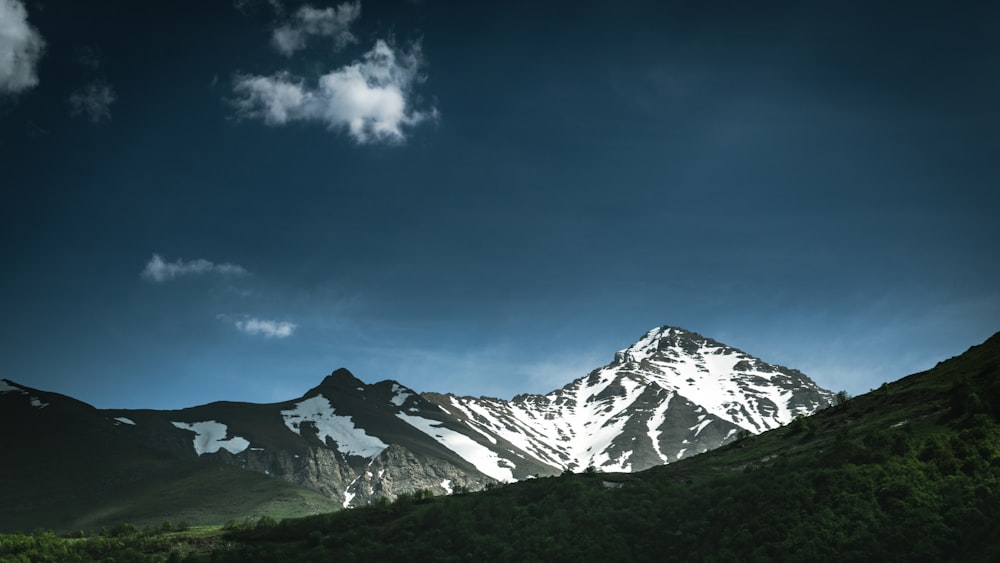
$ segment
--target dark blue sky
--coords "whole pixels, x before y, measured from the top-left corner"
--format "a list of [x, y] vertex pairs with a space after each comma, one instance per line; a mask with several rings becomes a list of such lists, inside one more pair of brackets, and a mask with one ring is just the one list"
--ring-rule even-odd
[[800, 369], [826, 387], [860, 393], [961, 352], [1000, 329], [1000, 109], [1000, 6], [994, 3], [800, 2], [418, 2], [302, 3], [258, 0], [151, 3], [0, 0], [0, 119], [0, 376], [107, 407], [181, 407], [220, 399], [270, 401], [296, 397], [342, 365], [367, 382], [394, 378], [415, 389], [501, 396], [549, 391], [599, 366], [654, 326], [669, 324], [694, 330], [773, 362]]

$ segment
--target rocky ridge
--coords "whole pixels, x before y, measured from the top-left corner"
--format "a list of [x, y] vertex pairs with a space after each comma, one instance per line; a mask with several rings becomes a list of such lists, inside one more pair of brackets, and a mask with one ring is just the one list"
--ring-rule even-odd
[[[649, 330], [638, 342], [616, 354], [612, 362], [546, 395], [520, 395], [510, 400], [416, 392], [393, 380], [366, 384], [346, 370], [337, 370], [298, 399], [272, 404], [220, 402], [174, 411], [136, 410], [98, 410], [80, 403], [91, 419], [106, 420], [116, 440], [130, 441], [182, 458], [199, 458], [255, 471], [315, 490], [347, 508], [424, 489], [437, 494], [480, 489], [494, 482], [512, 481], [593, 467], [605, 471], [636, 471], [700, 453], [732, 441], [742, 432], [760, 433], [827, 406], [834, 397], [800, 372], [767, 363], [698, 334], [671, 326]], [[36, 416], [49, 416], [61, 407], [49, 404], [46, 393], [4, 382], [1, 399], [30, 401]]]

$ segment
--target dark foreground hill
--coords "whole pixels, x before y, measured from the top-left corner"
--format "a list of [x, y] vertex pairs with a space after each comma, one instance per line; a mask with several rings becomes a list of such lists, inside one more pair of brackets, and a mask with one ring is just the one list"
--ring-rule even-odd
[[436, 497], [420, 491], [352, 510], [295, 519], [233, 523], [207, 540], [176, 534], [126, 533], [118, 537], [66, 541], [50, 536], [0, 538], [0, 557], [32, 556], [39, 561], [58, 551], [64, 560], [74, 557], [232, 561], [327, 560], [544, 561], [636, 560], [675, 561], [995, 561], [1000, 559], [1000, 333], [958, 357], [759, 436], [748, 436], [710, 452], [639, 473], [621, 474], [594, 471], [528, 480], [478, 493]]
[[0, 530], [30, 530], [40, 527], [64, 530], [92, 529], [117, 523], [160, 524], [165, 518], [197, 524], [218, 522], [220, 518], [241, 518], [249, 514], [283, 517], [335, 510], [340, 506], [317, 492], [257, 473], [228, 465], [208, 463], [195, 457], [178, 457], [161, 448], [131, 439], [131, 426], [112, 420], [92, 406], [59, 394], [24, 389], [0, 382], [5, 387], [0, 404], [0, 420], [4, 421], [0, 467]]

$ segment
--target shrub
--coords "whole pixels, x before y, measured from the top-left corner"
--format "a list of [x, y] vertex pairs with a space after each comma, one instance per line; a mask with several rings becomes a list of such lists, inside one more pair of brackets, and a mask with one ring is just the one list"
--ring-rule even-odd
[[107, 535], [111, 537], [123, 537], [136, 535], [140, 532], [135, 525], [130, 523], [122, 522], [113, 526]]

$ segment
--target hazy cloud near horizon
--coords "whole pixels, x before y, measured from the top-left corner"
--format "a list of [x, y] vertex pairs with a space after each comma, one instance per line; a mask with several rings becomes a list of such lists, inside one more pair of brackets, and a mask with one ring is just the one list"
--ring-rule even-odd
[[291, 336], [297, 327], [296, 324], [284, 321], [278, 321], [254, 318], [253, 317], [234, 321], [234, 325], [240, 331], [250, 335], [259, 335], [269, 338], [275, 338], [282, 339]]
[[250, 274], [247, 270], [241, 266], [229, 263], [217, 264], [204, 259], [198, 259], [190, 261], [179, 259], [173, 262], [166, 262], [159, 254], [153, 254], [140, 274], [143, 278], [156, 283], [161, 283], [185, 276], [209, 274], [215, 274], [231, 276], [241, 276]]

